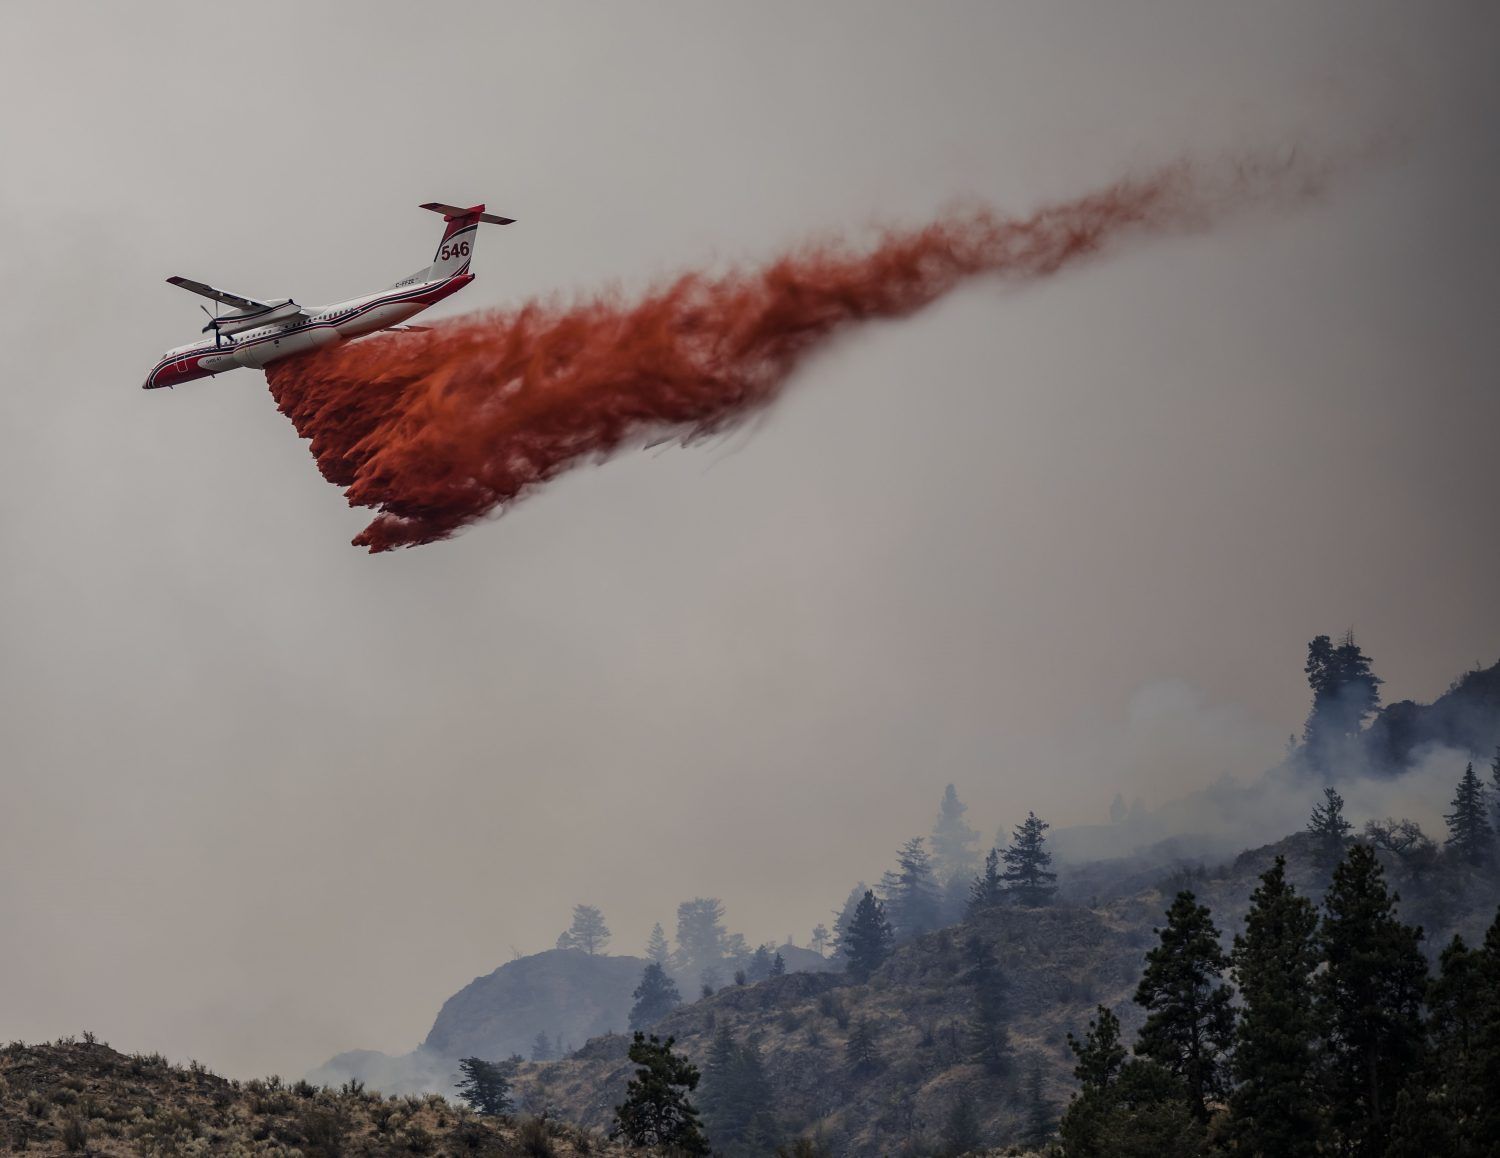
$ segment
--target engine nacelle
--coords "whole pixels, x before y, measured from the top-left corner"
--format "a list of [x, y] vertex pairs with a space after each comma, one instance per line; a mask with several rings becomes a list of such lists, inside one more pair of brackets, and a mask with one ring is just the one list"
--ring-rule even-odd
[[228, 335], [294, 318], [301, 313], [301, 307], [291, 300], [287, 299], [282, 301], [267, 303], [271, 308], [252, 311], [239, 311], [219, 317], [211, 328], [217, 328], [220, 333]]

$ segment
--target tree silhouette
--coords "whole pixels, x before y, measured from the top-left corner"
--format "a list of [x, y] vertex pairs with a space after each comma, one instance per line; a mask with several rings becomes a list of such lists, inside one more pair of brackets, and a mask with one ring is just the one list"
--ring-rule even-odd
[[512, 1069], [508, 1065], [486, 1061], [475, 1056], [459, 1060], [459, 1077], [455, 1089], [458, 1097], [481, 1115], [496, 1116], [510, 1113], [513, 1107], [511, 1095], [511, 1081]]
[[1309, 644], [1305, 670], [1314, 700], [1304, 730], [1304, 744], [1309, 758], [1316, 767], [1330, 772], [1347, 752], [1349, 742], [1357, 737], [1365, 719], [1378, 709], [1381, 679], [1373, 674], [1370, 659], [1361, 650], [1350, 630], [1336, 647], [1327, 635], [1316, 636]]
[[1167, 913], [1167, 926], [1156, 930], [1161, 942], [1147, 954], [1145, 970], [1134, 999], [1149, 1012], [1135, 1046], [1135, 1054], [1155, 1060], [1183, 1082], [1196, 1117], [1207, 1122], [1210, 1102], [1221, 1098], [1228, 1090], [1225, 1056], [1232, 1043], [1234, 1020], [1230, 989], [1220, 979], [1229, 962], [1219, 943], [1219, 935], [1206, 906], [1199, 905], [1191, 891], [1181, 891]]
[[1032, 812], [1015, 830], [1012, 842], [1002, 855], [1006, 866], [1002, 876], [1008, 892], [1024, 905], [1033, 907], [1048, 904], [1056, 890], [1054, 883], [1057, 873], [1050, 871], [1051, 855], [1045, 848], [1045, 831], [1049, 826]]
[[1232, 1073], [1238, 1083], [1230, 1096], [1230, 1132], [1246, 1153], [1301, 1158], [1323, 1152], [1323, 1110], [1317, 1082], [1318, 1030], [1314, 1000], [1314, 974], [1320, 961], [1316, 940], [1318, 921], [1316, 908], [1285, 879], [1286, 858], [1278, 856], [1253, 894], [1244, 933], [1235, 938], [1231, 958], [1243, 1005], [1235, 1040]]
[[637, 1030], [628, 1054], [629, 1060], [639, 1067], [627, 1087], [625, 1101], [614, 1108], [615, 1124], [611, 1132], [611, 1138], [622, 1138], [632, 1146], [670, 1150], [686, 1155], [709, 1155], [711, 1150], [700, 1125], [698, 1112], [687, 1096], [698, 1087], [700, 1076], [697, 1068], [671, 1051], [675, 1040], [669, 1036], [663, 1043], [654, 1035], [648, 1037]]
[[1453, 811], [1445, 815], [1448, 829], [1447, 847], [1463, 862], [1476, 866], [1486, 863], [1493, 854], [1494, 832], [1491, 826], [1484, 785], [1479, 779], [1470, 761], [1457, 788], [1455, 797], [1451, 803]]
[[558, 939], [556, 947], [561, 949], [574, 948], [581, 949], [591, 955], [602, 952], [610, 939], [611, 935], [600, 910], [595, 906], [580, 904], [574, 906], [572, 924]]
[[983, 871], [971, 883], [969, 891], [967, 916], [971, 917], [998, 906], [1004, 898], [1005, 890], [1004, 882], [998, 867], [1000, 855], [997, 849], [992, 848], [985, 858]]
[[1325, 901], [1318, 941], [1327, 967], [1317, 976], [1317, 994], [1323, 1042], [1322, 1062], [1331, 1102], [1331, 1120], [1340, 1154], [1379, 1155], [1385, 1147], [1398, 1094], [1421, 1056], [1422, 1034], [1420, 1011], [1426, 980], [1426, 964], [1420, 950], [1421, 930], [1402, 924], [1395, 915], [1395, 897], [1387, 891], [1379, 862], [1370, 846], [1355, 844], [1336, 868]]
[[842, 950], [849, 959], [848, 970], [851, 977], [857, 981], [867, 980], [889, 955], [893, 941], [891, 929], [883, 905], [868, 889], [859, 903], [843, 941]]
[[661, 924], [657, 922], [653, 926], [646, 948], [646, 955], [648, 959], [660, 965], [665, 966], [670, 956], [668, 942]]
[[630, 1011], [628, 1023], [631, 1030], [641, 1030], [649, 1028], [681, 1003], [681, 995], [676, 985], [666, 973], [662, 965], [652, 960], [644, 969], [640, 983], [633, 993], [634, 1003]]

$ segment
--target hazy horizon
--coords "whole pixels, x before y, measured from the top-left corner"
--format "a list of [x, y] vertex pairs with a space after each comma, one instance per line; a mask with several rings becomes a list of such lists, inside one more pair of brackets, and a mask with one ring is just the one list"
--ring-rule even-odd
[[[230, 1076], [302, 1072], [342, 1049], [411, 1049], [451, 992], [513, 956], [550, 947], [577, 901], [601, 906], [624, 953], [691, 895], [717, 895], [751, 943], [807, 933], [931, 820], [952, 781], [984, 836], [1034, 809], [1058, 826], [1103, 822], [1116, 790], [1151, 804], [1273, 764], [1306, 715], [1305, 645], [1353, 627], [1393, 700], [1432, 700], [1466, 669], [1500, 659], [1494, 431], [1500, 430], [1496, 124], [1500, 82], [1489, 58], [1500, 15], [1482, 5], [1139, 3], [1117, 5], [479, 5], [258, 6], [252, 19], [192, 4], [14, 6], [4, 13], [0, 238], [12, 262], [0, 319], [12, 369], [0, 400], [0, 522], [8, 547], [1, 626], [3, 1033], [32, 1041], [90, 1029], [120, 1048], [196, 1058]], [[1309, 204], [1255, 210], [1194, 235], [1143, 240], [1038, 286], [978, 283], [913, 319], [858, 331], [812, 361], [765, 419], [708, 447], [657, 449], [577, 472], [453, 541], [371, 558], [348, 544], [367, 516], [344, 505], [252, 370], [151, 394], [138, 386], [158, 354], [198, 333], [197, 300], [162, 282], [178, 274], [251, 294], [320, 302], [385, 286], [429, 256], [438, 225], [420, 201], [483, 202], [518, 221], [479, 238], [474, 284], [433, 313], [444, 316], [770, 257], [810, 237], [921, 222], [957, 201], [1021, 212], [1183, 156], [1219, 160], [1251, 149], [1338, 155], [1380, 145]]]

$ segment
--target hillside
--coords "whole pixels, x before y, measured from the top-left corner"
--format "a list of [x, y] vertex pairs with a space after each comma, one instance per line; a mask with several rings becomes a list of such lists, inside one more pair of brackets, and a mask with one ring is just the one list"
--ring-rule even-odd
[[[842, 975], [790, 975], [747, 986], [731, 986], [662, 1019], [654, 1032], [675, 1037], [681, 1051], [703, 1068], [716, 1033], [727, 1026], [737, 1043], [754, 1043], [761, 1053], [781, 1136], [819, 1135], [840, 1155], [920, 1153], [938, 1140], [959, 1103], [971, 1102], [987, 1145], [1018, 1144], [1035, 1103], [1031, 1069], [1039, 1068], [1042, 1112], [1055, 1119], [1075, 1087], [1066, 1034], [1082, 1032], [1098, 1003], [1114, 1008], [1131, 1038], [1144, 1018], [1131, 998], [1166, 907], [1179, 888], [1191, 888], [1211, 908], [1226, 943], [1241, 929], [1257, 879], [1280, 854], [1288, 859], [1288, 875], [1300, 892], [1319, 901], [1329, 878], [1314, 841], [1300, 833], [1215, 866], [1161, 873], [1151, 886], [1103, 891], [1094, 907], [1064, 904], [1035, 910], [1003, 907], [904, 944], [866, 984], [852, 984]], [[596, 1038], [563, 1062], [523, 1066], [518, 1085], [523, 1105], [596, 1127], [605, 1125], [631, 1074], [625, 1035]], [[1443, 872], [1413, 872], [1395, 857], [1385, 856], [1389, 881], [1403, 895], [1402, 918], [1427, 925], [1426, 950], [1434, 957], [1456, 930], [1477, 944], [1500, 906], [1500, 876], [1448, 866]], [[992, 947], [1006, 981], [1006, 1018], [1013, 1058], [1008, 1074], [994, 1076], [971, 1058], [969, 1029], [976, 1011], [971, 937]], [[847, 1052], [850, 1033], [863, 1020], [874, 1032], [880, 1064], [865, 1073], [851, 1066]]]
[[[388, 1093], [408, 1094], [450, 1090], [457, 1059], [471, 1055], [491, 1059], [531, 1055], [538, 1035], [545, 1035], [560, 1053], [611, 1031], [623, 1031], [647, 960], [632, 956], [591, 955], [576, 949], [556, 949], [515, 959], [470, 983], [445, 1001], [422, 1045], [407, 1054], [393, 1055], [373, 1050], [355, 1050], [339, 1053], [308, 1073], [308, 1080], [321, 1085], [336, 1085], [353, 1080]], [[831, 970], [840, 965], [804, 948], [781, 946], [789, 972]]]
[[176, 1067], [159, 1056], [125, 1055], [100, 1042], [66, 1040], [33, 1046], [15, 1043], [0, 1049], [0, 1145], [8, 1152], [84, 1152], [97, 1155], [230, 1153], [331, 1158], [362, 1156], [462, 1153], [506, 1158], [513, 1156], [621, 1155], [627, 1152], [590, 1133], [554, 1122], [482, 1118], [437, 1096], [389, 1097], [352, 1087], [335, 1091], [300, 1082], [288, 1087], [277, 1078], [240, 1083], [213, 1074], [198, 1066]]
[[[948, 928], [906, 944], [865, 984], [850, 984], [841, 974], [793, 974], [746, 986], [731, 986], [667, 1016], [654, 1031], [676, 1037], [682, 1052], [703, 1066], [714, 1034], [726, 1025], [738, 1040], [758, 1043], [785, 1134], [818, 1133], [840, 1154], [887, 1154], [902, 1142], [935, 1141], [959, 1100], [974, 1101], [985, 1136], [998, 1144], [1017, 1137], [1026, 1105], [1023, 1087], [1032, 1058], [1041, 1062], [1043, 1097], [1060, 1109], [1072, 1088], [1066, 1033], [1082, 1026], [1096, 1003], [1122, 1003], [1133, 986], [1148, 934], [1116, 923], [1105, 913], [1061, 907], [1035, 910], [999, 909], [974, 925]], [[583, 1124], [605, 1124], [631, 1073], [623, 1034], [595, 1040], [564, 1062], [524, 1066], [517, 1085], [525, 1105], [536, 1111], [548, 1106]], [[966, 1058], [966, 1027], [974, 1012], [967, 938], [972, 934], [994, 948], [1009, 985], [1010, 1036], [1016, 1059], [1010, 1075], [997, 1078]], [[863, 1020], [875, 1034], [880, 1061], [874, 1072], [856, 1073], [845, 1062], [850, 1031]]]
[[1441, 746], [1462, 751], [1481, 761], [1494, 755], [1500, 747], [1500, 663], [1468, 671], [1430, 705], [1404, 700], [1387, 705], [1374, 718], [1362, 736], [1368, 766], [1373, 770], [1394, 774], [1406, 768], [1424, 747]]

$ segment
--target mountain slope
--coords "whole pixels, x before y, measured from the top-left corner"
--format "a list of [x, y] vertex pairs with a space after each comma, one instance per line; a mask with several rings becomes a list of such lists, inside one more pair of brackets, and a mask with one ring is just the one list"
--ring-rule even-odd
[[563, 1124], [481, 1118], [436, 1096], [393, 1098], [349, 1087], [338, 1092], [301, 1083], [287, 1087], [277, 1079], [239, 1083], [211, 1073], [198, 1066], [175, 1067], [159, 1056], [124, 1055], [101, 1043], [67, 1041], [31, 1046], [15, 1043], [0, 1049], [0, 1149], [47, 1152], [76, 1151], [97, 1155], [230, 1153], [337, 1158], [341, 1156], [464, 1153], [502, 1157], [526, 1155], [623, 1155], [628, 1151]]

